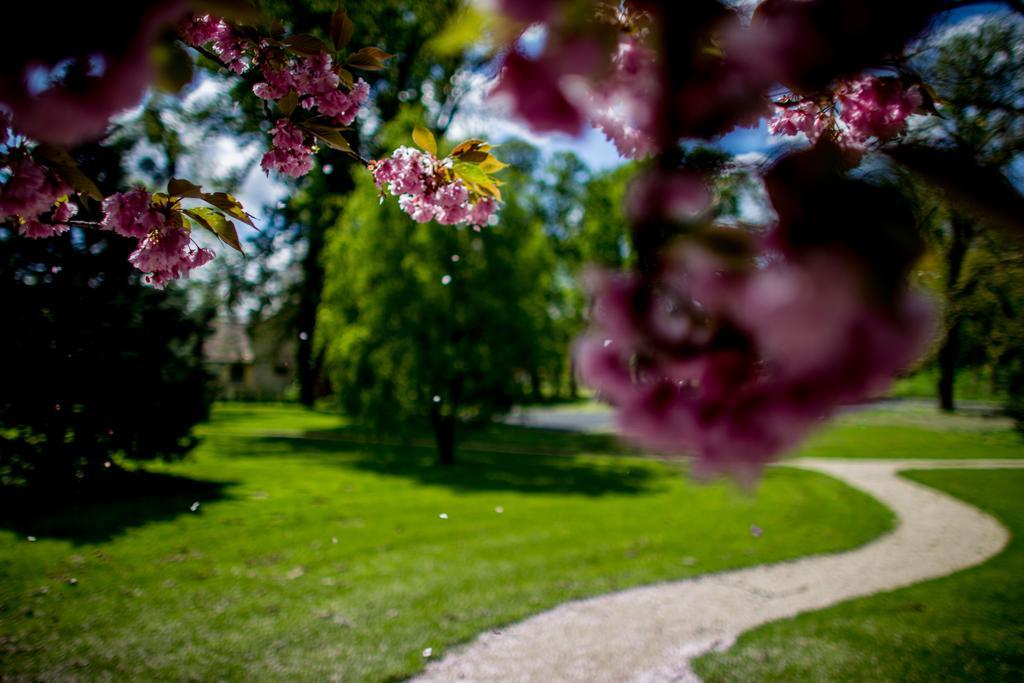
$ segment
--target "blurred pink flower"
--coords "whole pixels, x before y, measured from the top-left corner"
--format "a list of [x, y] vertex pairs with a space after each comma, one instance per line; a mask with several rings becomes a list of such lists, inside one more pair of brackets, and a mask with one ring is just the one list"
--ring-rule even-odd
[[496, 85], [491, 92], [492, 97], [509, 104], [514, 114], [525, 121], [530, 127], [539, 132], [563, 132], [575, 136], [582, 132], [584, 121], [582, 113], [567, 97], [560, 84], [561, 70], [548, 63], [531, 60], [515, 50], [510, 50], [505, 57]]
[[886, 307], [863, 298], [854, 266], [839, 252], [821, 248], [791, 253], [763, 253], [758, 266], [745, 270], [727, 269], [706, 252], [684, 246], [664, 262], [664, 271], [650, 282], [637, 275], [597, 274], [589, 279], [594, 296], [593, 329], [577, 344], [577, 369], [584, 381], [617, 407], [617, 422], [626, 437], [645, 447], [692, 453], [700, 473], [725, 471], [745, 478], [798, 442], [841, 406], [880, 394], [895, 374], [921, 354], [934, 332], [934, 311], [928, 299], [908, 289]]
[[[0, 187], [0, 220], [9, 217], [17, 218], [19, 235], [35, 239], [56, 236], [68, 231], [70, 227], [67, 223], [77, 212], [78, 207], [66, 200], [73, 190], [50, 170], [28, 157], [21, 157], [7, 162], [7, 178]], [[41, 218], [47, 212], [51, 213], [48, 219]]]
[[626, 215], [635, 223], [655, 219], [683, 222], [692, 220], [710, 208], [712, 198], [707, 179], [697, 173], [682, 171], [667, 173], [656, 171], [649, 171], [640, 174], [630, 183], [626, 196]]
[[498, 10], [510, 18], [519, 21], [531, 23], [547, 20], [559, 0], [498, 0]]
[[71, 146], [102, 136], [112, 115], [138, 104], [154, 75], [150, 49], [162, 31], [177, 21], [186, 9], [182, 0], [167, 0], [154, 4], [144, 16], [127, 47], [118, 54], [101, 54], [98, 58], [102, 66], [102, 73], [78, 78], [73, 89], [58, 81], [39, 91], [29, 85], [30, 74], [37, 70], [38, 64], [27, 65], [23, 72], [0, 80], [0, 100], [12, 110], [14, 127], [17, 132], [36, 140], [62, 146]]
[[657, 115], [661, 92], [660, 73], [654, 52], [632, 36], [624, 35], [619, 42], [617, 50], [612, 59], [611, 71], [585, 89], [583, 105], [592, 124], [603, 132], [615, 145], [620, 155], [627, 158], [638, 159], [651, 155], [656, 151]]

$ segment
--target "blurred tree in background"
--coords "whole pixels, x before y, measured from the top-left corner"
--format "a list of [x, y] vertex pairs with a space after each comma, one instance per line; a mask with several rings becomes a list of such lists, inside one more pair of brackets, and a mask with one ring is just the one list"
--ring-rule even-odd
[[0, 228], [0, 293], [7, 332], [0, 339], [0, 487], [31, 485], [52, 494], [91, 484], [117, 470], [117, 459], [146, 460], [180, 458], [196, 443], [190, 428], [208, 415], [206, 379], [201, 360], [201, 346], [207, 323], [200, 315], [186, 313], [184, 291], [159, 291], [142, 283], [142, 274], [128, 263], [129, 241], [112, 233], [77, 229], [56, 239], [30, 240]]
[[[255, 304], [254, 317], [278, 311], [292, 321], [298, 342], [296, 363], [300, 402], [309, 405], [328, 392], [321, 369], [322, 357], [313, 349], [317, 309], [324, 284], [321, 261], [326, 231], [340, 219], [347, 205], [343, 198], [355, 188], [354, 176], [366, 174], [348, 155], [326, 148], [317, 155], [317, 166], [309, 175], [289, 187], [288, 197], [279, 207], [273, 207], [269, 223], [248, 246], [251, 275], [220, 282], [222, 288], [236, 293], [220, 300]], [[348, 8], [359, 44], [379, 46], [396, 55], [384, 70], [359, 74], [370, 83], [373, 116], [346, 136], [370, 159], [382, 154], [383, 146], [372, 147], [360, 134], [372, 134], [396, 116], [403, 102], [419, 102], [425, 98], [432, 103], [429, 119], [421, 121], [442, 133], [450, 121], [464, 92], [453, 77], [461, 68], [472, 68], [473, 62], [460, 55], [442, 56], [428, 50], [428, 42], [440, 32], [460, 6], [457, 0], [416, 1], [384, 0], [371, 3], [354, 3]], [[234, 137], [241, 144], [262, 140], [269, 125], [262, 101], [254, 96], [249, 83], [234, 80], [226, 97], [213, 98], [185, 118]], [[311, 33], [326, 39], [331, 15], [339, 5], [333, 0], [308, 0], [301, 2], [266, 1], [260, 4], [265, 12], [298, 32]], [[217, 66], [205, 61], [212, 80]], [[282, 263], [281, 253], [291, 254], [291, 263]]]
[[[1003, 234], [994, 234], [967, 209], [904, 178], [904, 185], [914, 197], [938, 255], [931, 267], [937, 274], [936, 288], [946, 304], [945, 331], [936, 353], [938, 399], [942, 410], [954, 410], [957, 370], [967, 367], [990, 368], [998, 390], [1005, 392], [1012, 402], [1021, 403], [1024, 366], [1019, 359], [1024, 352], [1024, 337], [1015, 333], [1024, 301], [1019, 278], [1022, 256], [1019, 237], [1008, 241]], [[981, 165], [993, 167], [1021, 181], [1020, 166], [1024, 152], [1024, 29], [1015, 17], [995, 16], [981, 20], [974, 26], [939, 35], [923, 47], [915, 62], [925, 82], [933, 86], [940, 100], [943, 117], [926, 117], [911, 137], [930, 146], [951, 149]]]
[[[505, 178], [507, 193], [499, 224], [475, 231], [470, 228], [413, 223], [392, 201], [380, 205], [377, 189], [369, 177], [359, 175], [342, 217], [328, 232], [324, 259], [325, 287], [318, 317], [317, 343], [323, 351], [332, 385], [344, 410], [378, 428], [405, 431], [429, 419], [436, 440], [440, 463], [452, 463], [459, 423], [488, 420], [531, 394], [543, 366], [563, 353], [548, 306], [558, 295], [553, 276], [555, 257], [536, 214], [529, 210], [530, 192], [525, 192], [531, 167], [519, 168]], [[413, 110], [390, 126], [386, 136], [397, 145], [406, 140], [419, 115]]]

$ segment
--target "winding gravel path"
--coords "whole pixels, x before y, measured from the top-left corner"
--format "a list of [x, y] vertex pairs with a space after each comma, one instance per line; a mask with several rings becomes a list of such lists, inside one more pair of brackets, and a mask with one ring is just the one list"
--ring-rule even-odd
[[710, 650], [728, 647], [740, 633], [761, 624], [944, 575], [981, 563], [1001, 551], [1010, 537], [1006, 529], [990, 516], [954, 498], [898, 476], [899, 470], [951, 468], [1021, 468], [1024, 461], [876, 460], [802, 459], [785, 464], [828, 474], [874, 496], [897, 514], [897, 528], [876, 540], [854, 550], [637, 588], [562, 605], [497, 632], [487, 633], [431, 665], [416, 681], [531, 682], [675, 682], [700, 680], [690, 671], [689, 660]]

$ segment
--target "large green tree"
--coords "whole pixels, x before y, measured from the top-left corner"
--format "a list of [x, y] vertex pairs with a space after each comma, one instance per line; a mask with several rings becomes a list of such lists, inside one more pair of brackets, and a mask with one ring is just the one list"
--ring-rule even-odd
[[[941, 34], [925, 47], [915, 61], [925, 83], [933, 87], [940, 99], [941, 117], [927, 117], [910, 138], [926, 144], [952, 150], [974, 163], [1010, 174], [1024, 152], [1024, 25], [1015, 15], [995, 15], [972, 26]], [[998, 287], [1004, 300], [1011, 291], [994, 283], [1004, 280], [1000, 258], [991, 250], [1007, 253], [1006, 240], [989, 233], [989, 228], [967, 209], [919, 188], [913, 191], [931, 227], [933, 242], [941, 255], [941, 292], [945, 300], [946, 324], [936, 358], [939, 373], [937, 391], [941, 408], [948, 411], [955, 408], [955, 381], [958, 367], [988, 362], [1002, 353], [990, 348], [992, 340], [1005, 338], [998, 329], [1014, 320], [1007, 314], [1013, 306], [992, 308], [986, 291]]]
[[[296, 364], [300, 401], [308, 405], [326, 391], [321, 370], [322, 358], [313, 345], [317, 320], [316, 312], [324, 285], [322, 259], [326, 231], [341, 218], [346, 206], [343, 198], [355, 188], [355, 177], [367, 174], [360, 164], [339, 151], [324, 149], [317, 154], [317, 168], [299, 181], [289, 181], [289, 196], [282, 205], [272, 208], [269, 224], [248, 245], [249, 260], [257, 264], [249, 269], [247, 277], [229, 284], [242, 294], [236, 298], [255, 304], [257, 316], [277, 307], [285, 319], [291, 320], [298, 343]], [[460, 55], [441, 55], [429, 49], [429, 41], [443, 30], [460, 6], [458, 0], [383, 0], [345, 5], [354, 25], [356, 43], [377, 46], [394, 55], [380, 71], [358, 73], [371, 84], [372, 120], [359, 120], [346, 136], [365, 157], [374, 158], [389, 150], [361, 137], [363, 131], [371, 132], [395, 118], [403, 102], [418, 102], [426, 95], [436, 105], [422, 123], [442, 131], [450, 122], [462, 94], [452, 77], [461, 68], [473, 68], [476, 64]], [[264, 146], [267, 112], [262, 101], [252, 95], [251, 84], [243, 81], [233, 85], [228, 97], [214, 99], [186, 115], [211, 130], [234, 135], [243, 144], [252, 142]], [[332, 13], [338, 6], [337, 0], [303, 0], [299, 2], [264, 0], [259, 6], [290, 29], [327, 38]], [[291, 253], [294, 267], [282, 266], [281, 253]], [[215, 64], [199, 59], [209, 69], [216, 70]]]
[[[428, 420], [433, 431], [441, 464], [453, 462], [459, 423], [485, 420], [508, 409], [528, 393], [531, 378], [553, 336], [548, 304], [553, 294], [554, 254], [523, 188], [527, 178], [520, 170], [507, 177], [507, 199], [497, 224], [475, 232], [472, 228], [415, 223], [389, 198], [381, 206], [376, 188], [368, 177], [358, 176], [341, 218], [328, 231], [324, 254], [325, 286], [318, 316], [317, 343], [324, 353], [327, 370], [344, 411], [388, 430], [412, 428]], [[412, 114], [391, 126], [390, 140], [401, 145], [418, 116]]]

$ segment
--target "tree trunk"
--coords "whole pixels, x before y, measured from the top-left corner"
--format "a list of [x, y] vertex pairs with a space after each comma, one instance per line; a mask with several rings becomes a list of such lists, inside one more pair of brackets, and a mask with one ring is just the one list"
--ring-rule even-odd
[[307, 252], [303, 262], [304, 281], [302, 285], [296, 322], [299, 332], [299, 338], [297, 352], [297, 371], [299, 386], [299, 400], [303, 405], [312, 406], [317, 396], [317, 387], [320, 370], [314, 351], [314, 338], [317, 308], [320, 301], [323, 284], [323, 271], [321, 263], [325, 228], [319, 221], [313, 221], [308, 230]]
[[536, 368], [532, 368], [529, 373], [530, 379], [530, 383], [531, 399], [535, 402], [541, 402], [543, 397], [542, 394], [540, 373]]
[[949, 328], [944, 339], [938, 355], [939, 376], [937, 386], [940, 411], [953, 412], [955, 408], [955, 386], [956, 364], [959, 353], [959, 337], [960, 321], [955, 321]]
[[455, 420], [453, 415], [441, 415], [438, 410], [432, 416], [432, 420], [435, 439], [438, 451], [438, 464], [443, 465], [450, 465], [454, 464], [455, 435]]
[[947, 273], [945, 293], [948, 323], [947, 330], [938, 355], [939, 375], [937, 386], [939, 404], [941, 411], [952, 412], [955, 408], [955, 379], [959, 354], [959, 342], [960, 324], [956, 301], [959, 289], [959, 283], [964, 261], [975, 232], [974, 224], [970, 219], [960, 214], [954, 213], [951, 219], [951, 241], [946, 257]]

